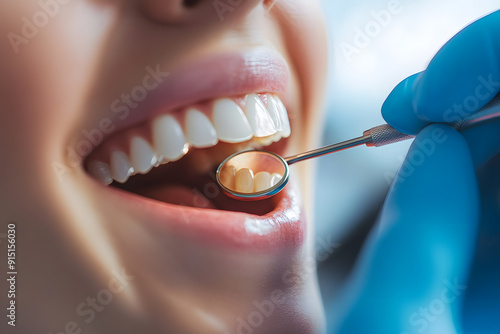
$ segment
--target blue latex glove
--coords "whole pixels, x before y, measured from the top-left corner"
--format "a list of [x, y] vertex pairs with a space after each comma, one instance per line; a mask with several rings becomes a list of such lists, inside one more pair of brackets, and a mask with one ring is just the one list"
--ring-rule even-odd
[[460, 32], [439, 51], [425, 71], [406, 79], [395, 88], [383, 105], [383, 115], [387, 122], [400, 131], [418, 135], [411, 147], [406, 159], [392, 184], [378, 222], [371, 233], [348, 282], [334, 308], [336, 314], [330, 314], [330, 333], [361, 333], [391, 334], [410, 333], [500, 333], [500, 262], [497, 257], [500, 252], [499, 167], [483, 166], [482, 171], [494, 170], [495, 178], [477, 177], [476, 171], [500, 151], [500, 121], [495, 121], [460, 133], [445, 124], [428, 124], [437, 122], [448, 123], [467, 116], [483, 107], [500, 89], [500, 11], [481, 19]]

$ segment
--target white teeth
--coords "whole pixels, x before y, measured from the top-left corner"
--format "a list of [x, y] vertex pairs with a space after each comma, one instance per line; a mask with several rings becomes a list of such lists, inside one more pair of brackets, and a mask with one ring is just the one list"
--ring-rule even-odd
[[268, 107], [269, 113], [271, 117], [278, 132], [281, 136], [286, 138], [290, 136], [291, 132], [287, 111], [279, 97], [269, 94], [267, 95]]
[[276, 130], [274, 126], [273, 121], [267, 109], [261, 99], [255, 94], [249, 94], [246, 98], [245, 112], [252, 129], [255, 137], [265, 137], [270, 136], [276, 133]]
[[112, 178], [118, 182], [122, 183], [126, 182], [129, 176], [133, 173], [133, 169], [131, 166], [127, 156], [124, 152], [120, 151], [112, 151], [110, 159], [110, 166], [111, 174]]
[[176, 119], [169, 115], [165, 115], [157, 118], [153, 121], [153, 136], [155, 149], [160, 156], [170, 161], [175, 161], [177, 160], [187, 153], [189, 147], [186, 141], [182, 128]]
[[254, 191], [257, 192], [264, 191], [270, 188], [271, 186], [271, 174], [267, 172], [260, 172], [256, 174], [255, 173], [254, 184]]
[[[256, 94], [248, 94], [245, 98], [244, 110], [232, 99], [226, 98], [215, 100], [213, 104], [211, 118], [200, 110], [193, 108], [186, 109], [184, 119], [184, 129], [173, 115], [160, 115], [150, 123], [152, 139], [152, 145], [141, 136], [133, 135], [130, 143], [130, 147], [112, 150], [108, 163], [97, 161], [90, 161], [87, 167], [90, 174], [103, 183], [110, 184], [114, 180], [121, 183], [125, 183], [132, 174], [139, 173], [145, 174], [162, 163], [178, 160], [188, 152], [189, 147], [204, 148], [211, 147], [217, 144], [219, 140], [230, 143], [246, 142], [253, 138], [248, 147], [260, 147], [268, 145], [290, 135], [290, 125], [286, 109], [279, 97], [273, 94], [267, 94], [267, 108], [260, 96]], [[221, 175], [221, 182], [224, 177], [228, 184], [228, 188], [247, 193], [255, 191], [262, 191], [278, 183], [281, 178], [280, 174], [258, 173], [254, 176], [252, 170], [242, 169], [237, 172], [233, 170], [224, 171]], [[212, 168], [215, 159], [208, 154], [204, 164], [198, 155], [197, 168], [204, 171]], [[129, 157], [124, 151], [130, 152]]]
[[274, 124], [275, 129], [279, 132], [283, 131], [283, 127], [281, 123], [280, 113], [278, 109], [278, 105], [274, 98], [273, 98], [271, 94], [267, 94], [267, 103], [268, 111], [272, 120]]
[[135, 171], [143, 174], [149, 172], [156, 163], [157, 161], [155, 154], [152, 149], [150, 145], [142, 137], [134, 136], [131, 141], [130, 153], [131, 159], [131, 164]]
[[226, 142], [233, 143], [243, 142], [249, 140], [254, 136], [250, 125], [245, 115], [242, 110], [233, 100], [227, 99], [219, 99], [214, 104], [212, 118], [219, 139]]
[[275, 95], [273, 98], [274, 99], [278, 106], [279, 114], [281, 122], [282, 128], [282, 129], [281, 133], [284, 138], [288, 138], [291, 134], [291, 129], [287, 111], [284, 105], [279, 97]]
[[251, 170], [247, 168], [242, 168], [236, 173], [235, 180], [235, 188], [237, 192], [244, 193], [252, 193], [254, 190], [254, 176], [252, 170]]
[[88, 166], [89, 173], [95, 178], [105, 184], [108, 185], [112, 183], [113, 179], [112, 179], [109, 165], [103, 162], [97, 161], [91, 161]]
[[218, 141], [217, 133], [212, 124], [206, 115], [199, 111], [195, 109], [189, 109], [186, 114], [185, 122], [186, 124], [186, 135], [187, 139], [192, 146], [200, 148], [208, 147], [216, 145]]

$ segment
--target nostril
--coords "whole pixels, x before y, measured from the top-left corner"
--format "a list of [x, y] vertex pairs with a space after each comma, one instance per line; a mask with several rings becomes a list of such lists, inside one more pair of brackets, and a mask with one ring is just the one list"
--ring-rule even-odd
[[189, 8], [196, 6], [197, 4], [201, 2], [201, 0], [183, 0], [183, 6]]

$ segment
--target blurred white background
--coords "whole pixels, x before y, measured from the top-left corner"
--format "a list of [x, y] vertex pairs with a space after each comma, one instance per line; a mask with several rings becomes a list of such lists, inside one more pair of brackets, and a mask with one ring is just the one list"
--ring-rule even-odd
[[[384, 123], [380, 110], [385, 99], [395, 85], [408, 76], [425, 69], [430, 60], [443, 44], [459, 31], [473, 21], [500, 8], [497, 0], [356, 0], [352, 1], [336, 0], [322, 0], [330, 37], [330, 57], [329, 80], [323, 138], [324, 145], [360, 136], [365, 129]], [[327, 310], [352, 265], [369, 227], [369, 222], [374, 221], [389, 185], [390, 179], [398, 169], [410, 145], [408, 141], [380, 148], [359, 147], [326, 156], [317, 160], [315, 214], [317, 247], [326, 240], [339, 246], [327, 262], [319, 265], [319, 278], [323, 296]]]

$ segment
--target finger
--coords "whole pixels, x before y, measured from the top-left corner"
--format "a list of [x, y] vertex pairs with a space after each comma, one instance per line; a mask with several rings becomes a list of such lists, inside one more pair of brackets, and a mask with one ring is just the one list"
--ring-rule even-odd
[[452, 318], [457, 315], [471, 257], [474, 248], [475, 234], [478, 222], [478, 194], [476, 178], [468, 146], [465, 140], [456, 130], [444, 125], [431, 125], [423, 130], [415, 140], [402, 167], [395, 179], [385, 203], [377, 226], [370, 235], [368, 242], [361, 255], [345, 298], [351, 301], [339, 327], [339, 333], [363, 333], [363, 329], [370, 328], [371, 332], [384, 333], [427, 332], [454, 333], [456, 328]]
[[398, 84], [389, 95], [382, 106], [382, 115], [386, 122], [399, 131], [408, 134], [416, 135], [420, 130], [429, 123], [420, 119], [413, 111], [414, 85], [415, 81], [420, 74], [420, 72], [407, 78]]

